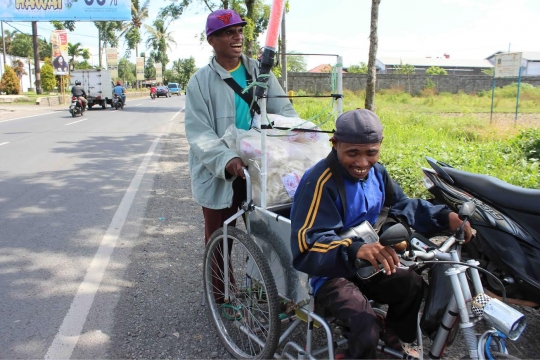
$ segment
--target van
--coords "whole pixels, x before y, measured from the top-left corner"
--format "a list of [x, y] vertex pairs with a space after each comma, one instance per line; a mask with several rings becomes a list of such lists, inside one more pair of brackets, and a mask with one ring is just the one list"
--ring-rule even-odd
[[180, 95], [181, 91], [181, 89], [178, 83], [170, 83], [166, 86], [168, 86], [169, 92], [171, 95], [175, 94], [178, 96]]

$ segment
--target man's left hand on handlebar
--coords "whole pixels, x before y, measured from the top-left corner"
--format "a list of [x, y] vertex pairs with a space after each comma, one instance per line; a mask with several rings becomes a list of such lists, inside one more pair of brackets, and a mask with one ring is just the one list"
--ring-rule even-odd
[[[449, 228], [451, 231], [455, 231], [461, 226], [463, 222], [459, 217], [457, 213], [453, 212], [452, 211], [449, 215]], [[469, 242], [471, 240], [472, 236], [472, 229], [469, 222], [468, 221], [465, 225], [464, 230], [464, 237], [465, 243]]]

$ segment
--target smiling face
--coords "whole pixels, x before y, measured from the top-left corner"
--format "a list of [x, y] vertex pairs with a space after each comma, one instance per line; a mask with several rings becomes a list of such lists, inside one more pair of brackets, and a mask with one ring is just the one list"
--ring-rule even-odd
[[353, 144], [341, 142], [333, 138], [331, 139], [334, 149], [336, 150], [339, 162], [347, 171], [352, 177], [360, 180], [365, 178], [371, 169], [379, 159], [381, 143], [365, 144]]
[[208, 37], [208, 42], [213, 48], [215, 52], [217, 62], [227, 70], [233, 70], [237, 65], [242, 53], [244, 39], [243, 30], [243, 26], [231, 26], [231, 27], [215, 32]]

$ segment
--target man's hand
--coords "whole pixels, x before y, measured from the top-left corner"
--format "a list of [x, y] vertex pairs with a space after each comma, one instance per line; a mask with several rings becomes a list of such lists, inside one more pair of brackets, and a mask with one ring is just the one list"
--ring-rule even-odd
[[225, 170], [230, 174], [234, 176], [237, 176], [242, 178], [245, 179], [245, 175], [243, 169], [245, 166], [240, 158], [237, 157], [232, 159], [226, 164]]
[[[463, 221], [460, 219], [458, 214], [452, 211], [449, 215], [449, 228], [451, 231], [455, 231], [462, 225]], [[469, 222], [467, 222], [464, 228], [464, 235], [465, 243], [469, 242], [471, 240], [472, 236], [472, 229]]]
[[383, 246], [377, 242], [378, 243], [365, 244], [361, 246], [356, 255], [357, 258], [368, 260], [378, 272], [379, 268], [378, 263], [382, 264], [387, 275], [391, 275], [391, 274], [396, 272], [396, 267], [400, 264], [399, 259], [395, 251], [391, 247], [387, 246]]

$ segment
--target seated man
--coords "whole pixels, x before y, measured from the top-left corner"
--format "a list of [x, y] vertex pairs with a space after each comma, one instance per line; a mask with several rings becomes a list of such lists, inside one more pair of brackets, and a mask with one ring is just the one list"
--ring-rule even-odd
[[122, 86], [120, 80], [119, 82], [118, 80], [116, 85], [113, 89], [113, 93], [116, 94], [121, 97], [122, 101], [122, 102], [125, 106], [126, 102], [126, 99], [125, 90]]
[[[343, 332], [348, 340], [348, 348], [346, 352], [336, 354], [336, 358], [376, 358], [376, 347], [380, 337], [389, 347], [398, 350], [411, 349], [408, 343], [415, 342], [417, 330], [417, 316], [421, 305], [423, 292], [423, 281], [421, 277], [408, 269], [398, 268], [399, 259], [393, 248], [376, 243], [365, 244], [361, 238], [355, 237], [342, 239], [338, 234], [367, 220], [374, 226], [385, 204], [390, 204], [389, 216], [405, 220], [411, 227], [420, 232], [431, 233], [445, 229], [456, 230], [462, 223], [457, 214], [451, 211], [445, 206], [437, 206], [420, 199], [409, 199], [398, 185], [391, 180], [383, 165], [378, 163], [383, 129], [378, 117], [370, 110], [356, 109], [340, 115], [336, 122], [336, 131], [331, 140], [333, 147], [328, 159], [321, 160], [304, 174], [295, 195], [291, 212], [291, 244], [294, 268], [310, 275], [315, 297], [317, 310], [331, 314], [348, 328]], [[384, 266], [385, 273], [381, 272], [368, 280], [362, 280], [357, 277], [354, 263], [357, 258], [368, 260], [378, 270], [378, 262]], [[389, 305], [384, 327], [382, 320], [377, 318], [366, 298]], [[340, 172], [343, 185], [340, 189], [328, 165], [331, 160]], [[465, 230], [466, 241], [471, 240], [471, 227], [467, 223]], [[340, 196], [340, 192], [346, 195], [345, 208]], [[386, 187], [392, 186], [392, 191], [387, 191]]]
[[155, 97], [157, 94], [157, 89], [153, 84], [150, 89], [150, 95], [151, 97]]

